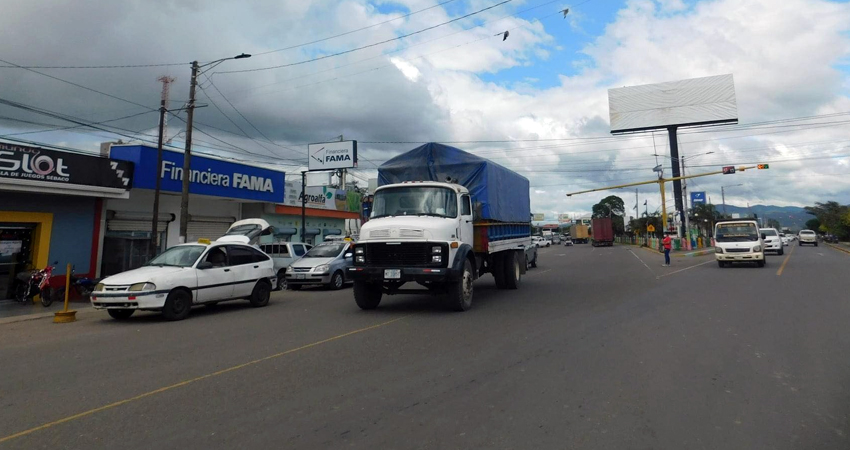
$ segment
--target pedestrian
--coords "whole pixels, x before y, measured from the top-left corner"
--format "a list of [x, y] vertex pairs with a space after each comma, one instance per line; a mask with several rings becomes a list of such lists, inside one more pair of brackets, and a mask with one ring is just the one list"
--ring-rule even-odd
[[665, 257], [665, 264], [662, 266], [670, 266], [670, 253], [672, 246], [672, 239], [669, 232], [665, 232], [662, 242], [663, 249]]

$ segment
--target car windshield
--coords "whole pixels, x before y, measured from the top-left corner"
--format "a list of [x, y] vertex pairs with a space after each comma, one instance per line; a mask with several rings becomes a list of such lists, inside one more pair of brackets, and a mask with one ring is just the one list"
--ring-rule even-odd
[[416, 215], [452, 218], [457, 217], [457, 200], [455, 192], [447, 188], [422, 186], [412, 187], [401, 187], [381, 190], [376, 193], [374, 197], [372, 218], [392, 216]]
[[800, 234], [803, 235], [813, 235], [816, 234], [812, 231], [801, 231]]
[[777, 231], [773, 229], [760, 229], [760, 231], [761, 233], [766, 235], [767, 236], [777, 236]]
[[203, 252], [206, 247], [201, 245], [185, 245], [181, 246], [172, 247], [156, 257], [146, 264], [148, 266], [163, 266], [190, 267], [194, 264]]
[[345, 248], [346, 244], [327, 244], [323, 245], [320, 245], [311, 249], [310, 251], [305, 254], [304, 258], [322, 258], [335, 257], [339, 255], [341, 251]]
[[752, 223], [745, 223], [721, 223], [717, 225], [715, 238], [717, 242], [737, 242], [756, 241], [759, 239], [758, 228]]

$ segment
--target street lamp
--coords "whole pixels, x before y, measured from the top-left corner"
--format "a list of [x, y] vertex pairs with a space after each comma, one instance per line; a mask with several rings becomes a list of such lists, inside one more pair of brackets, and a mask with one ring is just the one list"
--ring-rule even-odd
[[[242, 59], [251, 58], [250, 54], [242, 53], [233, 57], [224, 58], [199, 65], [198, 61], [192, 61], [192, 73], [190, 83], [190, 98], [187, 107], [187, 112], [185, 146], [182, 179], [182, 186], [180, 216], [180, 243], [185, 243], [187, 239], [188, 217], [188, 208], [189, 188], [191, 175], [190, 168], [192, 138], [193, 126], [193, 115], [195, 107], [195, 96], [198, 77], [205, 72], [215, 67], [225, 61], [233, 59]], [[201, 68], [207, 68], [202, 73]]]

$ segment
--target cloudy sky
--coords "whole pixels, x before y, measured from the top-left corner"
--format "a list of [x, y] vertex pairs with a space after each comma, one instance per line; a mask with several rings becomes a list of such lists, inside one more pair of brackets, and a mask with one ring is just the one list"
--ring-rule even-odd
[[[219, 0], [31, 1], [6, 4], [0, 21], [0, 137], [95, 151], [105, 139], [154, 139], [162, 75], [174, 77], [169, 106], [177, 111], [187, 100], [191, 60], [204, 63], [246, 52], [254, 56], [206, 67], [198, 97], [196, 151], [273, 164], [294, 172], [306, 161], [306, 144], [342, 136], [360, 141], [359, 179], [374, 177], [377, 164], [427, 141], [447, 142], [519, 171], [532, 181], [532, 210], [547, 214], [587, 212], [596, 201], [613, 192], [634, 207], [634, 188], [566, 197], [567, 192], [651, 179], [654, 165], [665, 162], [669, 150], [665, 134], [610, 135], [607, 89], [722, 74], [734, 75], [740, 125], [680, 131], [680, 152], [690, 156], [688, 174], [717, 170], [721, 165], [766, 162], [771, 170], [695, 179], [688, 188], [705, 191], [718, 204], [721, 185], [744, 184], [729, 190], [728, 204], [806, 205], [825, 200], [850, 201], [850, 3], [818, 0], [628, 0], [410, 0], [388, 1], [348, 0], [249, 0], [238, 2]], [[183, 112], [169, 118], [169, 135], [174, 145], [182, 147]], [[639, 195], [654, 211], [661, 203], [655, 187], [642, 187]], [[97, 123], [99, 129], [75, 127], [78, 123]], [[147, 66], [82, 68], [86, 66]], [[570, 7], [566, 18], [558, 11]]]

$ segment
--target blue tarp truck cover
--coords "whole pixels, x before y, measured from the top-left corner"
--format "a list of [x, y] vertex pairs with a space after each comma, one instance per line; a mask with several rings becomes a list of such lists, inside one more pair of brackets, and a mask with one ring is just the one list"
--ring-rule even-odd
[[480, 204], [480, 219], [504, 222], [530, 222], [530, 205], [529, 180], [519, 174], [491, 161], [453, 147], [436, 143], [429, 143], [392, 158], [378, 168], [378, 182], [379, 186], [407, 181], [430, 181], [445, 182], [449, 176], [468, 189], [471, 193], [473, 205]]

